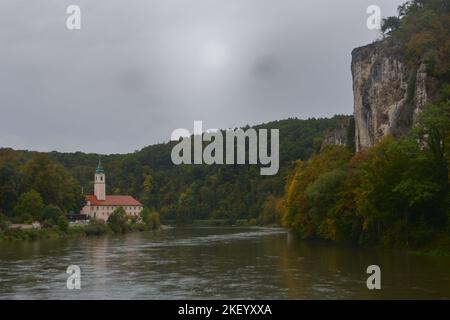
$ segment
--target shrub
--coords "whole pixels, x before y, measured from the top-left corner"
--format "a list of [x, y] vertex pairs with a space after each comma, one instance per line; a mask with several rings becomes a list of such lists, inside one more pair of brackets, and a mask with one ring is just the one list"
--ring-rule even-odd
[[98, 220], [91, 220], [89, 224], [84, 228], [84, 230], [87, 236], [98, 236], [102, 235], [107, 234], [109, 230], [107, 224], [102, 221]]
[[66, 232], [68, 228], [68, 222], [66, 218], [62, 212], [59, 208], [59, 207], [52, 205], [47, 205], [42, 212], [41, 216], [41, 220], [43, 223], [44, 227], [50, 227], [57, 226], [61, 229], [59, 230]]
[[160, 228], [160, 216], [158, 212], [150, 210], [149, 208], [144, 208], [141, 213], [141, 217], [142, 221], [147, 227], [150, 230], [156, 230]]
[[108, 225], [113, 232], [116, 233], [126, 233], [128, 230], [127, 218], [125, 210], [121, 207], [120, 207], [114, 211], [109, 217], [107, 221]]
[[56, 224], [61, 231], [66, 232], [67, 232], [69, 227], [69, 223], [66, 217], [63, 216], [59, 216], [57, 219], [57, 220]]

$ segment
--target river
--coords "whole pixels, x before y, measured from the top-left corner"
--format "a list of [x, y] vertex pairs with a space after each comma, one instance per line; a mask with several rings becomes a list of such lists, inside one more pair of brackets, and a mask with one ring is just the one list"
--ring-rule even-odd
[[[77, 239], [43, 241], [0, 244], [0, 299], [418, 299], [450, 299], [450, 258], [408, 255], [404, 252], [353, 247], [320, 242], [304, 242], [284, 230], [275, 228], [241, 227], [177, 227], [156, 232], [134, 233], [121, 236], [92, 237]], [[366, 268], [370, 265], [379, 265], [381, 269], [381, 290], [368, 290], [366, 284]], [[66, 270], [69, 265], [78, 265], [81, 270], [81, 290], [69, 290], [66, 286], [67, 276]]]

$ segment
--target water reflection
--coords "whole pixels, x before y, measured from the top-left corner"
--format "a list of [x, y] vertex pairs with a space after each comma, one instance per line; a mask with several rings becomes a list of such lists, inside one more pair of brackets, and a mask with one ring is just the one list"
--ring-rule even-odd
[[[252, 299], [365, 299], [384, 298], [393, 299], [416, 298], [450, 298], [450, 258], [440, 258], [409, 256], [401, 252], [358, 248], [319, 242], [305, 242], [281, 229], [233, 227], [198, 228], [177, 228], [151, 233], [137, 233], [119, 236], [52, 241], [48, 240], [28, 243], [0, 244], [0, 299], [90, 299], [94, 298], [129, 299], [233, 298]], [[366, 267], [372, 264], [380, 265], [382, 272], [382, 291], [369, 291], [366, 287]], [[79, 265], [82, 272], [81, 290], [66, 290], [66, 267], [71, 264]]]

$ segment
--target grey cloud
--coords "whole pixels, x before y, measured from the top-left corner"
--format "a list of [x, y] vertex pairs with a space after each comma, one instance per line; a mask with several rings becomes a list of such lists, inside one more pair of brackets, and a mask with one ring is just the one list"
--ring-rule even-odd
[[259, 78], [268, 78], [275, 75], [279, 70], [280, 66], [280, 64], [276, 57], [270, 55], [266, 55], [257, 60], [252, 70], [255, 76]]
[[[173, 130], [182, 127], [192, 130], [193, 120], [203, 120], [205, 128], [226, 128], [292, 117], [319, 117], [352, 112], [350, 53], [353, 48], [371, 42], [380, 35], [366, 28], [366, 8], [374, 2], [367, 0], [189, 0], [137, 0], [133, 1], [115, 0], [34, 0], [3, 0], [0, 4], [0, 146], [37, 150], [81, 151], [106, 153], [129, 152], [157, 142], [168, 141]], [[82, 11], [82, 31], [68, 31], [65, 27], [65, 8], [71, 4], [78, 4]], [[403, 0], [378, 0], [384, 15], [391, 15]]]

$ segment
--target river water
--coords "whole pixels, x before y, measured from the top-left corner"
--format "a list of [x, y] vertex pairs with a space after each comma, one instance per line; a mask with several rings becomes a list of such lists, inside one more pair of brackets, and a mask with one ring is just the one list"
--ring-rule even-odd
[[[450, 299], [450, 258], [413, 256], [403, 252], [352, 247], [320, 242], [307, 242], [299, 240], [284, 230], [275, 228], [241, 227], [182, 227], [153, 232], [128, 234], [123, 236], [91, 237], [87, 238], [0, 244], [0, 299], [239, 299]], [[366, 268], [370, 265], [379, 265], [381, 269], [381, 290], [368, 290], [366, 284]], [[66, 284], [68, 276], [66, 270], [69, 265], [78, 265], [81, 270], [81, 290], [68, 290]]]

